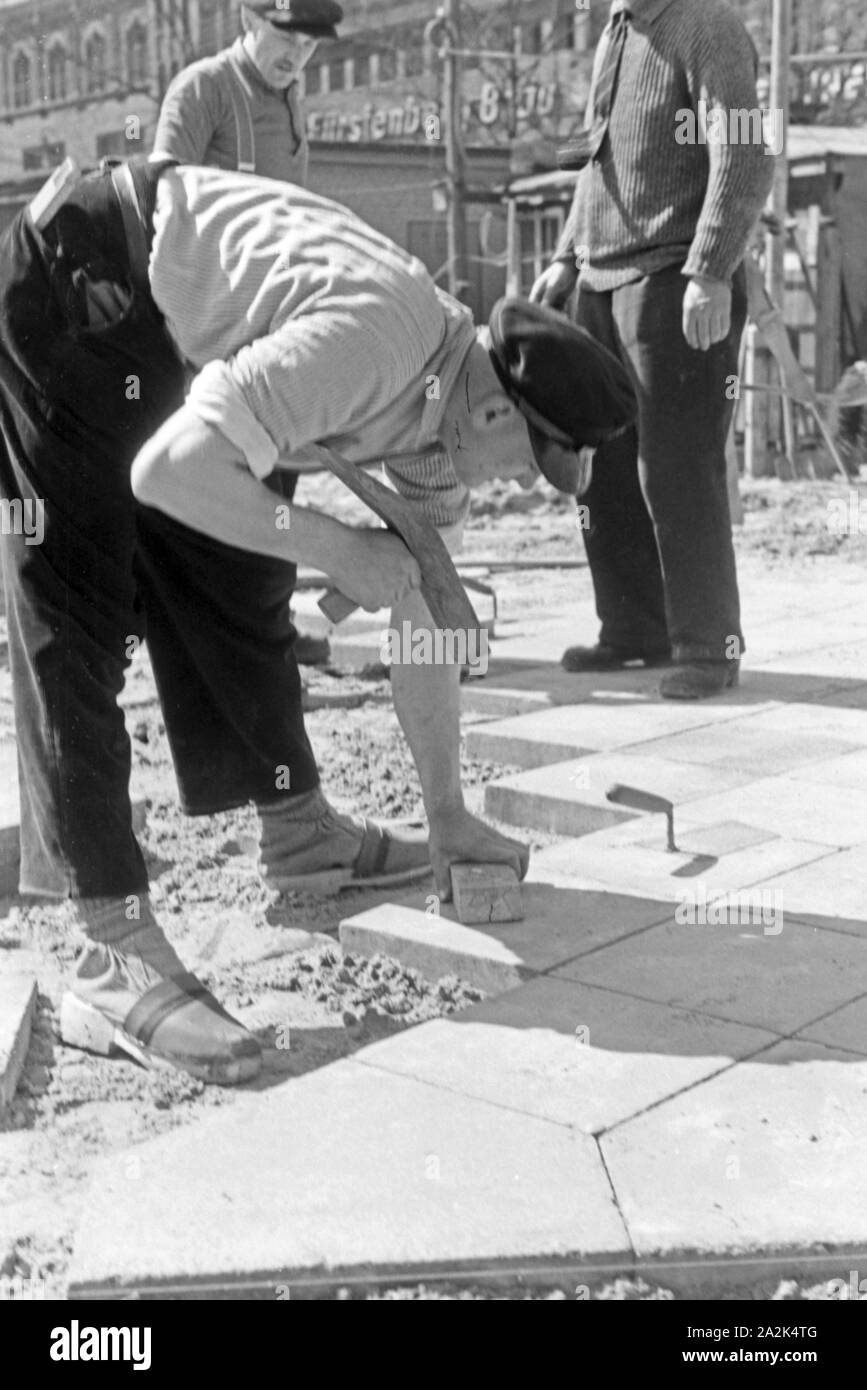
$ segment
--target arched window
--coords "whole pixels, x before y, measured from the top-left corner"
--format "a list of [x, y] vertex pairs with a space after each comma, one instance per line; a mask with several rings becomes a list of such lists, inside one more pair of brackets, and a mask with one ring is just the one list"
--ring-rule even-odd
[[67, 98], [67, 54], [63, 45], [57, 42], [49, 49], [47, 61], [48, 73], [48, 101], [61, 101]]
[[131, 87], [141, 87], [146, 85], [148, 72], [148, 54], [147, 31], [145, 26], [140, 20], [136, 20], [129, 28], [126, 35], [126, 49], [128, 82]]
[[20, 52], [16, 55], [13, 65], [13, 101], [16, 108], [26, 107], [32, 105], [31, 76], [31, 63], [29, 58], [24, 52]]
[[86, 90], [88, 94], [98, 93], [104, 90], [106, 86], [106, 40], [100, 32], [94, 32], [88, 37], [85, 48], [86, 76]]

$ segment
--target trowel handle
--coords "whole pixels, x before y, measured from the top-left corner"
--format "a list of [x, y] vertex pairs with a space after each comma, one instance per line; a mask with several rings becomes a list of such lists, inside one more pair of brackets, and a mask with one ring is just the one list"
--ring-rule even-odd
[[674, 807], [671, 801], [661, 796], [644, 791], [640, 789], [615, 783], [606, 791], [606, 799], [613, 803], [623, 805], [636, 810], [664, 814], [667, 819], [667, 851], [676, 854], [677, 848], [674, 836]]
[[660, 796], [636, 788], [624, 786], [620, 784], [615, 784], [606, 791], [606, 797], [610, 802], [627, 806], [634, 809], [654, 813], [669, 814], [673, 809], [670, 801]]
[[319, 601], [318, 606], [325, 616], [335, 625], [341, 622], [360, 606], [337, 589], [333, 588], [327, 591]]

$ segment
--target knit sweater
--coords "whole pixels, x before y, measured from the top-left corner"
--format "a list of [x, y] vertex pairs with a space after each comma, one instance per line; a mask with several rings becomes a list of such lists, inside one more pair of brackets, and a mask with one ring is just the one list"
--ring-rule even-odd
[[[582, 283], [592, 290], [611, 290], [673, 265], [683, 264], [683, 274], [729, 281], [745, 254], [748, 238], [773, 182], [774, 159], [755, 135], [757, 120], [748, 121], [748, 113], [757, 111], [755, 50], [743, 24], [723, 0], [630, 0], [630, 20], [605, 141], [597, 157], [580, 172], [571, 210], [554, 259], [569, 259], [582, 247]], [[607, 41], [604, 36], [596, 54], [595, 72], [599, 70]], [[723, 112], [727, 138], [734, 129], [736, 143], [721, 139]], [[686, 142], [694, 118], [695, 142]], [[715, 108], [722, 109], [716, 122], [709, 117]]]

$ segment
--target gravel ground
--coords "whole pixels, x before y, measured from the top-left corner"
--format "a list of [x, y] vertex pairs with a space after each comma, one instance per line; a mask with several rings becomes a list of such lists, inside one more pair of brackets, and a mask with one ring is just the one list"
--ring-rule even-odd
[[[260, 884], [250, 850], [255, 823], [251, 809], [191, 821], [178, 813], [166, 738], [146, 656], [132, 667], [124, 696], [134, 753], [134, 784], [147, 803], [147, 824], [142, 840], [152, 879], [155, 908], [182, 957], [263, 1040], [269, 1072], [293, 1077], [350, 1054], [369, 1040], [475, 1003], [480, 994], [454, 977], [431, 985], [393, 960], [344, 957], [335, 939], [340, 918], [386, 899], [388, 894], [347, 894], [329, 902], [307, 897], [280, 898]], [[56, 1012], [65, 977], [77, 953], [63, 907], [0, 902], [0, 951], [24, 947], [39, 954], [40, 1007], [18, 1097], [0, 1123], [0, 1282], [20, 1276], [44, 1280], [48, 1297], [63, 1297], [73, 1235], [93, 1163], [99, 1156], [120, 1155], [131, 1146], [234, 1103], [235, 1095], [172, 1072], [142, 1070], [131, 1063], [111, 1062], [66, 1049], [57, 1041]], [[391, 706], [388, 683], [330, 671], [307, 672], [308, 732], [321, 765], [325, 791], [337, 806], [383, 817], [416, 817], [422, 812], [419, 781]], [[745, 484], [746, 525], [736, 534], [742, 572], [773, 569], [807, 586], [811, 575], [848, 579], [867, 560], [867, 518], [858, 535], [838, 537], [827, 527], [828, 501], [845, 493], [840, 483]], [[574, 508], [562, 500], [497, 484], [475, 501], [465, 552], [513, 559], [578, 556]], [[583, 570], [514, 572], [497, 577], [502, 607], [547, 617], [554, 606], [588, 590], [589, 574]], [[345, 1289], [341, 1298], [502, 1300], [574, 1298], [576, 1289], [419, 1286], [365, 1294]], [[597, 1299], [668, 1299], [674, 1294], [639, 1281], [619, 1280], [591, 1291]], [[11, 690], [0, 614], [0, 741], [13, 738]], [[469, 804], [479, 806], [484, 783], [508, 769], [462, 760]], [[336, 484], [317, 483], [312, 502], [349, 519], [360, 519]], [[756, 1287], [753, 1296], [764, 1299], [827, 1298], [829, 1285]], [[420, 907], [431, 885], [418, 885]], [[551, 842], [541, 834], [531, 844]]]

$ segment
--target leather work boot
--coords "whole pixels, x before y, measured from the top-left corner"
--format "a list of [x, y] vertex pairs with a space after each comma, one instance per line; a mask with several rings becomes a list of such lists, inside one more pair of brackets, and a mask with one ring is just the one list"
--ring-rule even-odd
[[564, 653], [561, 662], [564, 669], [570, 673], [599, 672], [621, 669], [629, 663], [641, 661], [646, 668], [663, 666], [669, 663], [672, 657], [669, 650], [645, 653], [645, 651], [617, 648], [604, 643], [597, 643], [592, 646], [576, 646], [568, 648]]
[[364, 818], [337, 813], [318, 788], [306, 794], [258, 806], [260, 820], [259, 867], [264, 883], [280, 892], [312, 892], [332, 897], [344, 889], [400, 885], [428, 875], [431, 871], [427, 831], [421, 826], [405, 822], [377, 823]]
[[168, 1063], [210, 1084], [233, 1085], [253, 1079], [261, 1068], [262, 1056], [259, 1041], [224, 1010], [196, 976], [187, 971], [153, 918], [145, 925], [136, 925], [130, 933], [109, 942], [89, 940], [77, 964], [74, 981], [62, 999], [59, 1032], [64, 1043], [105, 1056], [122, 1053], [148, 1067], [156, 1062]]
[[696, 700], [709, 698], [722, 693], [727, 689], [737, 686], [739, 679], [739, 661], [734, 660], [712, 661], [698, 660], [677, 666], [662, 677], [660, 684], [660, 694], [667, 699]]

